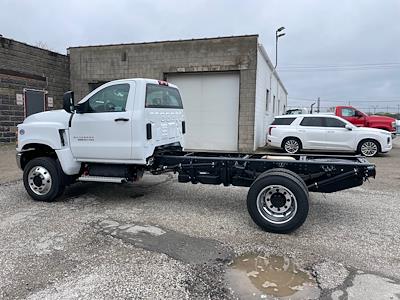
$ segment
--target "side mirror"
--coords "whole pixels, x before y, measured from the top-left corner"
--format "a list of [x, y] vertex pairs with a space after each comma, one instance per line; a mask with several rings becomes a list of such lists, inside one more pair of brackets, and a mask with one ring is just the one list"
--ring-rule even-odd
[[75, 110], [74, 101], [74, 93], [73, 91], [69, 91], [65, 93], [64, 92], [63, 99], [63, 109], [69, 113], [73, 112]]
[[364, 116], [358, 111], [355, 111], [355, 117], [360, 118]]
[[345, 128], [350, 131], [353, 130], [352, 126], [348, 124], [347, 125], [346, 123]]

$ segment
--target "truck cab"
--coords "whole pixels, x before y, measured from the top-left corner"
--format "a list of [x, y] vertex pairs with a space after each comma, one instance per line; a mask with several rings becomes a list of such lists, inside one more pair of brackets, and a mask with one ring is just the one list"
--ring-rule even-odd
[[385, 116], [375, 116], [377, 115], [370, 116], [351, 106], [337, 106], [335, 109], [335, 115], [347, 120], [358, 127], [368, 127], [386, 130], [392, 133], [396, 133], [396, 120], [393, 118]]
[[[89, 180], [91, 176], [107, 178], [128, 178], [133, 180], [140, 175], [142, 169], [151, 162], [151, 158], [157, 149], [168, 146], [183, 147], [183, 136], [185, 132], [185, 125], [182, 102], [178, 88], [174, 85], [163, 81], [139, 78], [112, 81], [101, 86], [86, 96], [75, 105], [72, 92], [67, 92], [64, 96], [64, 109], [35, 114], [27, 118], [23, 123], [18, 125], [17, 161], [22, 169], [30, 167], [35, 158], [46, 156], [54, 160], [46, 166], [51, 169], [55, 164], [60, 165], [61, 178], [66, 181], [82, 176]], [[31, 195], [40, 197], [45, 195], [50, 185], [46, 186], [45, 181], [50, 170], [37, 161], [37, 170], [28, 173], [25, 185], [33, 187], [27, 190]]]

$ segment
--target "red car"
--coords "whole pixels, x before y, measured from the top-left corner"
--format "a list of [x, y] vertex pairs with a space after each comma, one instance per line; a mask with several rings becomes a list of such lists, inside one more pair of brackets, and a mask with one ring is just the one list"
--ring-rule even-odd
[[337, 106], [335, 109], [335, 115], [345, 119], [355, 125], [359, 127], [368, 127], [386, 130], [392, 133], [396, 133], [396, 120], [393, 118], [385, 116], [381, 116], [375, 115], [370, 116], [362, 112], [351, 106]]

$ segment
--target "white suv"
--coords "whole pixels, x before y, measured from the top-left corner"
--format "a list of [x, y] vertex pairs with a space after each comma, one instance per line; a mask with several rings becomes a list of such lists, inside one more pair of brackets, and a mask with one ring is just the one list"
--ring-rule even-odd
[[339, 117], [331, 115], [325, 115], [305, 114], [303, 115], [288, 115], [276, 117], [273, 122], [269, 127], [267, 137], [267, 143], [271, 146], [281, 148], [288, 153], [292, 154], [297, 153], [301, 150], [340, 151], [356, 152], [369, 157], [377, 155], [379, 153], [389, 152], [392, 148], [392, 141], [391, 134], [385, 130], [363, 127], [357, 127], [345, 120]]

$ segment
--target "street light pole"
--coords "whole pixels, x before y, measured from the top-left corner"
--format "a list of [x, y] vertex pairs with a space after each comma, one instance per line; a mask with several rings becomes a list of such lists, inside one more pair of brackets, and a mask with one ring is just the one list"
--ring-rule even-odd
[[276, 45], [275, 50], [275, 64], [274, 69], [276, 69], [278, 61], [278, 39], [286, 34], [284, 33], [278, 33], [285, 29], [285, 27], [281, 26], [283, 27], [281, 27], [276, 30], [276, 34], [275, 38], [276, 36], [275, 47]]

